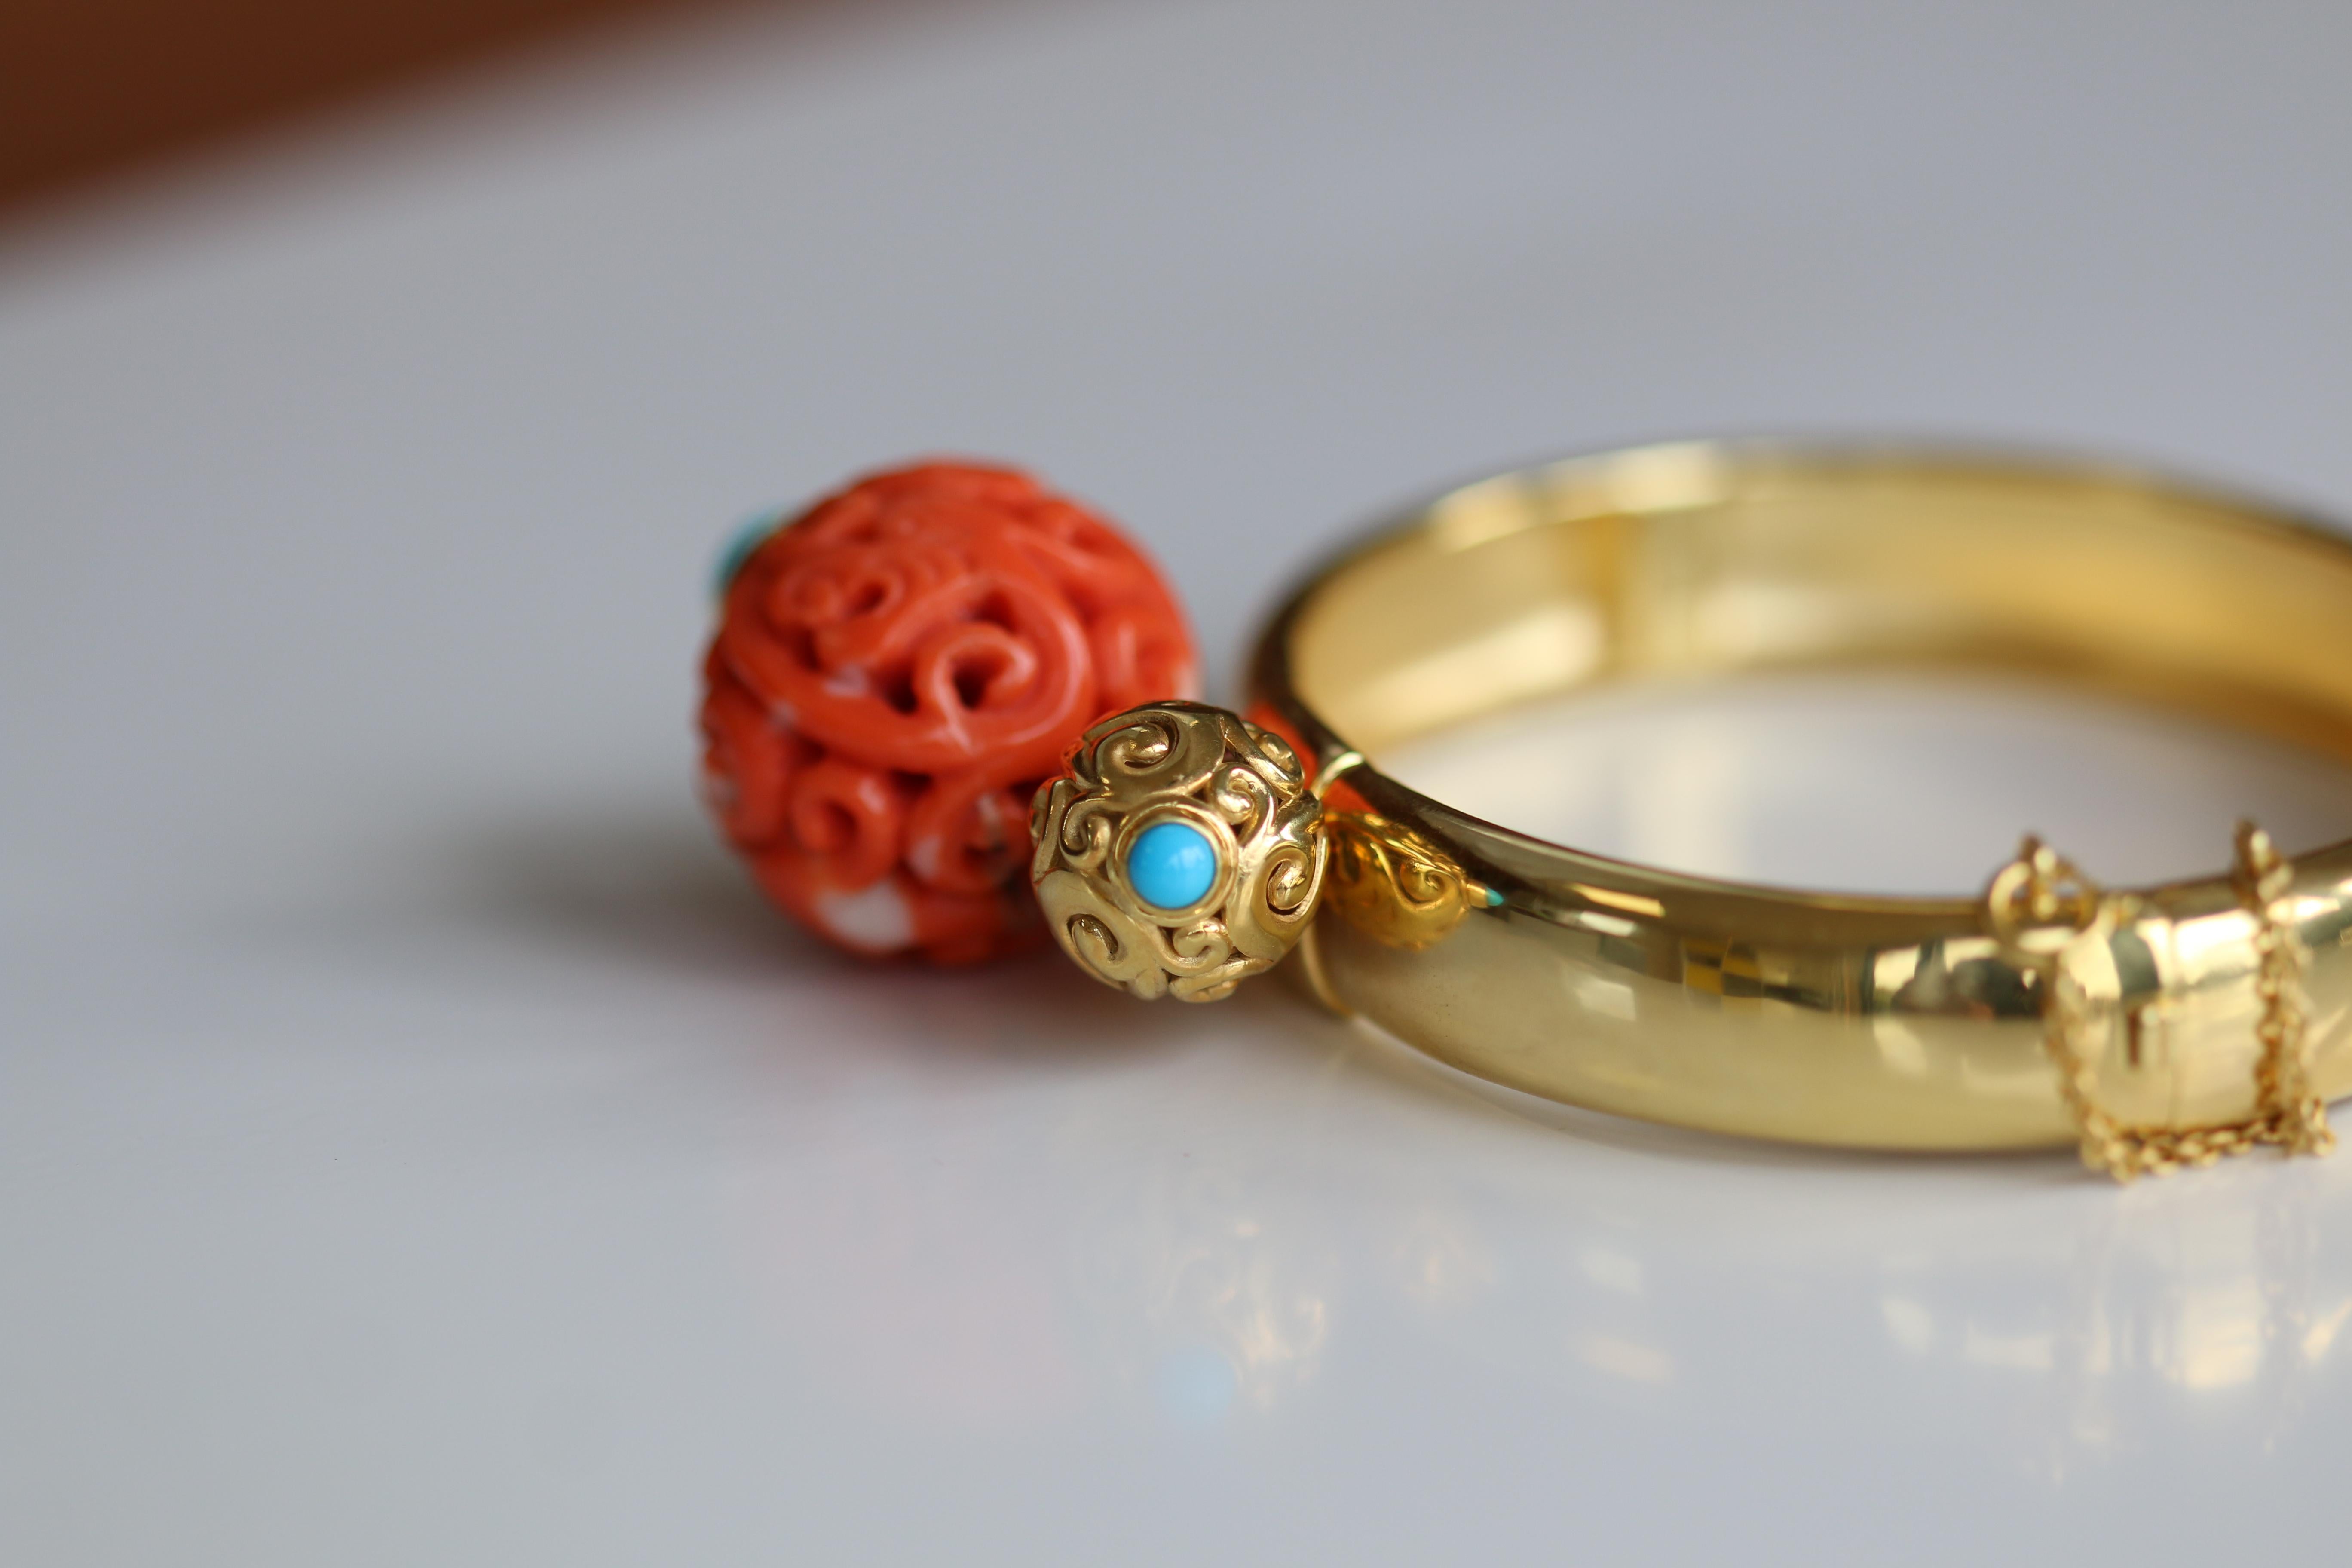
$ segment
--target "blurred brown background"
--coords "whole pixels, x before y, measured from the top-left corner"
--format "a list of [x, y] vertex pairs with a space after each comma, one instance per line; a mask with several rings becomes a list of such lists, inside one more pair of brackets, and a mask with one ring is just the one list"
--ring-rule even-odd
[[523, 47], [569, 28], [622, 14], [678, 8], [693, 0], [0, 0], [0, 206], [16, 206], [182, 148], [203, 144], [356, 92], [397, 81], [461, 59]]

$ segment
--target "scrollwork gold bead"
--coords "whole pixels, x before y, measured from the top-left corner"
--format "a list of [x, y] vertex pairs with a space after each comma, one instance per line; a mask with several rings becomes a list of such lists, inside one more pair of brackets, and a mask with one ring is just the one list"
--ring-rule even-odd
[[1172, 700], [1124, 711], [1089, 728], [1060, 774], [1039, 788], [1032, 807], [1032, 879], [1048, 924], [1063, 950], [1094, 978], [1144, 998], [1216, 1001], [1286, 954], [1312, 918], [1328, 858], [1320, 807], [1296, 752], [1279, 737], [1224, 710]]

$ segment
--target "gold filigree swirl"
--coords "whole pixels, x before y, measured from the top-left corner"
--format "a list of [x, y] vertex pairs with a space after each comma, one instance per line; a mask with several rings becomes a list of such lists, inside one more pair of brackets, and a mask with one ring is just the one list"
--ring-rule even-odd
[[1374, 813], [1333, 811], [1328, 822], [1332, 858], [1327, 904], [1352, 926], [1383, 945], [1412, 951], [1427, 949], [1449, 934], [1484, 897], [1450, 858], [1400, 826]]
[[[1050, 928], [1066, 952], [1088, 973], [1141, 997], [1202, 1002], [1222, 999], [1242, 980], [1269, 968], [1293, 947], [1313, 914], [1327, 860], [1321, 806], [1311, 793], [1299, 758], [1284, 740], [1220, 708], [1171, 700], [1106, 718], [1087, 731], [1060, 775], [1039, 788], [1032, 808], [1032, 879]], [[1205, 840], [1215, 864], [1198, 897], [1171, 909], [1139, 894], [1129, 864], [1137, 842], [1150, 828], [1180, 823]]]

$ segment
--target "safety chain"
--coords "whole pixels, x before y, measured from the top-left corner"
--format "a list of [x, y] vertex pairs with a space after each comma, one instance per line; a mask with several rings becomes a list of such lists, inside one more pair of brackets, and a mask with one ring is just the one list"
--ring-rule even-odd
[[2277, 851], [2269, 836], [2252, 823], [2242, 821], [2237, 827], [2232, 882], [2242, 907], [2255, 917], [2256, 990], [2262, 1011], [2257, 1031], [2263, 1048], [2257, 1068], [2258, 1113], [2263, 1124], [2263, 1141], [2280, 1144], [2288, 1154], [2325, 1155], [2336, 1143], [2324, 1099], [2310, 1082], [2310, 1056], [2302, 980], [2306, 957], [2289, 923], [2280, 918], [2275, 908], [2293, 880], [2293, 866]]
[[2292, 882], [2292, 868], [2261, 828], [2239, 824], [2231, 880], [2242, 907], [2254, 918], [2260, 1053], [2254, 1115], [2236, 1123], [2189, 1129], [2129, 1127], [2120, 1122], [2098, 1102], [2096, 1053], [2088, 1041], [2095, 1001], [2068, 958], [2091, 942], [2102, 946], [2138, 913], [2138, 901], [2127, 894], [2105, 892], [2035, 837], [2026, 837], [2016, 858], [1995, 874], [1985, 897], [1985, 922], [2012, 961], [2039, 977], [2047, 1049], [2057, 1070], [2061, 1094], [2079, 1131], [2083, 1162], [2122, 1183], [2213, 1163], [2267, 1143], [2292, 1154], [2326, 1154], [2336, 1144], [2325, 1101], [2312, 1087], [2302, 990], [2303, 951], [2275, 907]]

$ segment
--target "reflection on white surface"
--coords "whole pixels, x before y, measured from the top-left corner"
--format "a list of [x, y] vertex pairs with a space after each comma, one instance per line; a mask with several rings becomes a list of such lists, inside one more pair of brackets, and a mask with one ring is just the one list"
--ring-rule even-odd
[[1579, 1358], [1592, 1369], [1607, 1375], [1641, 1384], [1663, 1384], [1672, 1380], [1675, 1373], [1673, 1356], [1658, 1347], [1640, 1343], [1605, 1333], [1591, 1333], [1580, 1337], [1576, 1346]]
[[1471, 1236], [1461, 1216], [1423, 1206], [1402, 1217], [1402, 1234], [1391, 1252], [1392, 1277], [1407, 1298], [1422, 1308], [1454, 1308], [1494, 1289], [1498, 1284], [1493, 1253]]
[[1581, 1268], [1588, 1279], [1605, 1288], [1631, 1295], [1638, 1295], [1642, 1292], [1643, 1273], [1641, 1258], [1612, 1248], [1596, 1247], [1587, 1248], [1580, 1256]]
[[1881, 1309], [1888, 1336], [1898, 1347], [1915, 1353], [1925, 1353], [1935, 1348], [1937, 1334], [1933, 1315], [1926, 1306], [1906, 1297], [1889, 1295], [1881, 1299]]
[[1971, 1324], [1966, 1327], [1960, 1354], [1967, 1360], [1982, 1366], [2000, 1367], [2046, 1373], [2053, 1367], [2053, 1341], [2048, 1334], [2000, 1335], [1987, 1332]]
[[1221, 1366], [1228, 1402], [1263, 1410], [1295, 1393], [1316, 1375], [1330, 1326], [1328, 1252], [1306, 1237], [1258, 1218], [1244, 1188], [1229, 1181], [1229, 1173], [1189, 1163], [1148, 1184], [1139, 1212], [1108, 1201], [1095, 1213], [1096, 1228], [1074, 1237], [1079, 1310], [1088, 1321], [1134, 1324], [1135, 1338], [1117, 1337], [1112, 1365], [1122, 1387], [1137, 1381], [1129, 1363], [1160, 1365]]
[[[1189, 1430], [1260, 1420], [1315, 1421], [1330, 1379], [1361, 1380], [1365, 1348], [1469, 1360], [1578, 1398], [1650, 1402], [1678, 1425], [1707, 1408], [1757, 1415], [1758, 1344], [1811, 1369], [1821, 1391], [1936, 1408], [1950, 1398], [1989, 1399], [2037, 1434], [2012, 1462], [2046, 1482], [2211, 1428], [2212, 1440], [2295, 1443], [2352, 1309], [2352, 1259], [2319, 1244], [2352, 1228], [2352, 1165], [2252, 1161], [2121, 1191], [2076, 1172], [2070, 1156], [1923, 1162], [1770, 1151], [1744, 1165], [1746, 1146], [1549, 1110], [1502, 1090], [1460, 1093], [1458, 1078], [1276, 1002], [1252, 1018], [1322, 1039], [1320, 1066], [1277, 1047], [1250, 1116], [1305, 1135], [1174, 1145], [1170, 1104], [1132, 1127], [1067, 1123], [1054, 1131], [1059, 1160], [1090, 1174], [1075, 1188], [1035, 1188], [1027, 1205], [974, 1204], [1027, 1162], [1007, 1146], [1002, 1179], [970, 1169], [910, 1189], [906, 1173], [770, 1191], [791, 1247], [779, 1285], [828, 1271], [815, 1302], [853, 1308], [838, 1323], [789, 1317], [793, 1340], [825, 1349], [810, 1367], [854, 1405], [918, 1419], [1022, 1427], [1121, 1408]], [[1187, 1080], [1181, 1097], [1205, 1116], [1255, 1074], [1240, 1062]], [[1384, 1125], [1456, 1152], [1383, 1158]], [[1484, 1142], [1517, 1150], [1502, 1163], [1471, 1154]]]

